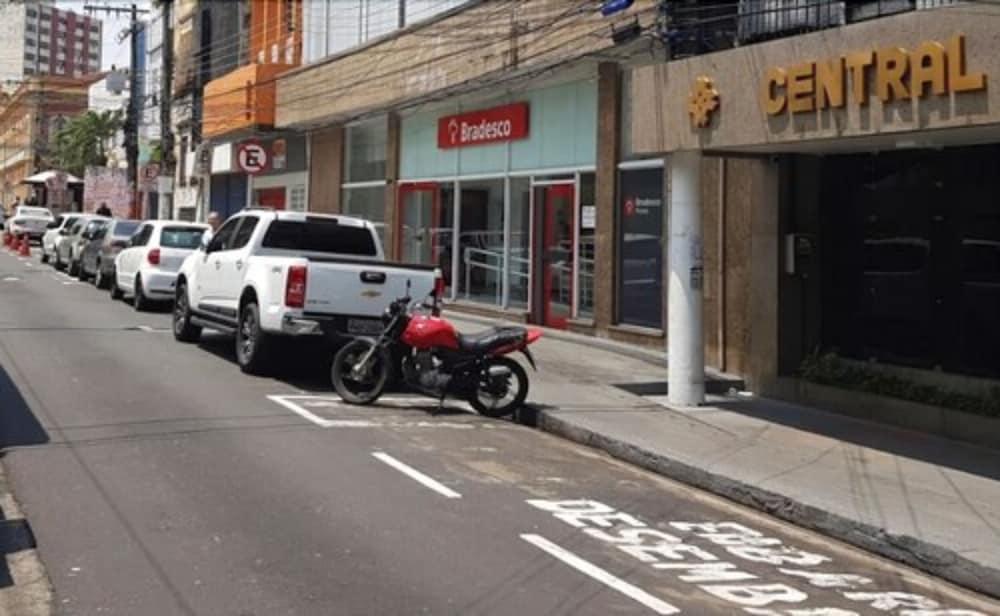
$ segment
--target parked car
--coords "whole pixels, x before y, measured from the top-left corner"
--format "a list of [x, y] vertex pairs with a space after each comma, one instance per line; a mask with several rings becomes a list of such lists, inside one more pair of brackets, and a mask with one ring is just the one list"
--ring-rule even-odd
[[196, 341], [203, 327], [236, 334], [237, 361], [244, 372], [263, 372], [271, 358], [268, 347], [276, 336], [308, 336], [379, 335], [382, 330], [382, 314], [391, 301], [406, 294], [409, 283], [411, 297], [420, 298], [438, 290], [441, 272], [434, 267], [385, 263], [382, 245], [372, 223], [351, 217], [247, 209], [226, 221], [207, 244], [186, 260], [178, 276], [174, 313], [174, 336], [181, 341]]
[[27, 206], [20, 206], [15, 209], [14, 215], [6, 223], [7, 228], [12, 234], [17, 235], [27, 234], [30, 241], [40, 241], [48, 229], [48, 225], [54, 221], [54, 216], [47, 208]]
[[110, 219], [103, 217], [91, 219], [86, 223], [78, 236], [77, 235], [70, 245], [70, 250], [68, 262], [68, 273], [72, 276], [77, 276], [80, 280], [84, 280], [85, 276], [81, 275], [81, 266], [83, 253], [87, 246], [91, 243], [100, 235]]
[[50, 261], [55, 269], [60, 270], [64, 269], [68, 263], [68, 257], [71, 245], [75, 237], [81, 233], [86, 224], [92, 217], [92, 215], [84, 214], [76, 217], [72, 224], [65, 226], [59, 231], [58, 236], [54, 243], [54, 248], [52, 257]]
[[41, 259], [43, 263], [47, 263], [55, 258], [56, 250], [56, 245], [60, 237], [66, 235], [60, 232], [65, 229], [68, 231], [79, 218], [79, 214], [61, 214], [54, 219], [48, 226], [45, 234], [43, 235], [41, 243]]
[[82, 280], [93, 277], [95, 285], [102, 290], [107, 287], [113, 270], [115, 258], [120, 251], [128, 246], [131, 237], [140, 226], [141, 221], [121, 219], [111, 219], [84, 248], [80, 261], [81, 266], [79, 275]]
[[147, 309], [154, 300], [171, 301], [174, 296], [177, 273], [185, 259], [200, 246], [202, 235], [209, 229], [208, 225], [173, 221], [145, 221], [132, 237], [127, 247], [120, 251], [115, 258], [110, 281], [110, 293], [113, 300], [128, 295], [132, 296], [135, 309], [139, 311]]
[[60, 236], [56, 243], [55, 258], [53, 264], [56, 269], [70, 268], [70, 275], [76, 275], [72, 265], [78, 258], [78, 252], [82, 247], [82, 241], [81, 236], [88, 227], [89, 223], [96, 219], [108, 220], [107, 218], [89, 214], [82, 214], [69, 228], [65, 228], [60, 232]]

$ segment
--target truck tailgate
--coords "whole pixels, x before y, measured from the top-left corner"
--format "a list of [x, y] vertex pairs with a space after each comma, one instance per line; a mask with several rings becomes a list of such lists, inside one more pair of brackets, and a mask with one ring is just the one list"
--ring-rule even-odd
[[433, 292], [437, 275], [435, 269], [431, 267], [394, 264], [376, 261], [369, 262], [349, 260], [309, 258], [305, 308], [305, 312], [339, 315], [367, 317], [379, 317], [392, 300], [406, 295], [408, 280], [410, 284], [410, 296], [416, 300], [421, 300]]

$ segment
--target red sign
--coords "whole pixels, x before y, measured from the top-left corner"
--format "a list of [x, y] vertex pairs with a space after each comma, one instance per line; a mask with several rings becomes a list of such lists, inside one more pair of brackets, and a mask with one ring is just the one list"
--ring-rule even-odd
[[240, 169], [250, 175], [255, 175], [264, 172], [268, 166], [268, 155], [266, 150], [263, 146], [256, 142], [251, 141], [240, 144], [237, 153], [237, 162]]
[[636, 205], [634, 199], [629, 198], [624, 201], [624, 212], [627, 217], [633, 216], [636, 212]]
[[438, 120], [438, 148], [447, 149], [510, 141], [526, 138], [529, 133], [529, 105], [525, 102], [521, 102], [489, 109], [443, 117]]

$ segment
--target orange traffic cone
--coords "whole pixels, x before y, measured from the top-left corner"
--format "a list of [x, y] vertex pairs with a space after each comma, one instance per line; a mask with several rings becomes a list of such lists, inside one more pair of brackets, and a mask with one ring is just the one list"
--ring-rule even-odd
[[19, 250], [19, 256], [26, 257], [30, 257], [31, 255], [29, 240], [28, 234], [24, 234], [22, 238]]

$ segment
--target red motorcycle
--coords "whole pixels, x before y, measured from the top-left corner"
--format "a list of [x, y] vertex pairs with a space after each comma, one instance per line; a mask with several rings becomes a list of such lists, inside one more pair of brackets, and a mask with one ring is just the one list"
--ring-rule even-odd
[[527, 374], [522, 365], [507, 355], [521, 351], [533, 368], [537, 369], [528, 346], [541, 338], [541, 331], [522, 327], [495, 327], [473, 335], [459, 334], [451, 323], [441, 317], [435, 293], [431, 305], [422, 304], [431, 314], [420, 313], [420, 308], [407, 296], [393, 301], [383, 314], [384, 330], [377, 339], [357, 338], [346, 344], [335, 355], [331, 371], [332, 382], [337, 393], [348, 403], [365, 405], [374, 403], [383, 393], [396, 369], [404, 384], [439, 401], [439, 410], [448, 396], [467, 400], [480, 414], [491, 417], [502, 417], [514, 413], [526, 400], [529, 387]]

